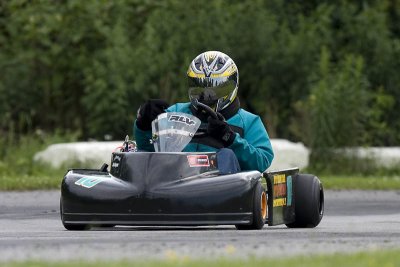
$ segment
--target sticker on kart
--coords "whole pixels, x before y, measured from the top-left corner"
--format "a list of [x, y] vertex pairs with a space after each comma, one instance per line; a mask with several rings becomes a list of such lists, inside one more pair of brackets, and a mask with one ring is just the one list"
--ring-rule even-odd
[[89, 177], [83, 177], [76, 181], [75, 184], [79, 186], [81, 186], [87, 188], [91, 188], [104, 181], [109, 179], [109, 177], [105, 178], [104, 176], [102, 177], [95, 177], [91, 176]]
[[287, 176], [287, 178], [285, 174], [278, 174], [273, 177], [273, 193], [274, 191], [273, 207], [277, 207], [290, 206], [292, 205], [292, 178], [291, 176]]
[[190, 167], [210, 167], [210, 162], [208, 156], [209, 155], [189, 155], [187, 156], [188, 162]]

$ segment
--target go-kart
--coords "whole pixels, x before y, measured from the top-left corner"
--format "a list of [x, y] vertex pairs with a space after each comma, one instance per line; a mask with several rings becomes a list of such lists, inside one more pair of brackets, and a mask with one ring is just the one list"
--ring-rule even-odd
[[[314, 175], [300, 174], [298, 168], [275, 171], [244, 171], [236, 173], [221, 173], [218, 167], [219, 158], [217, 152], [197, 153], [189, 153], [181, 152], [186, 145], [193, 140], [196, 134], [201, 134], [201, 120], [191, 115], [183, 113], [170, 112], [161, 114], [152, 123], [153, 142], [156, 152], [144, 152], [132, 151], [135, 144], [127, 139], [119, 151], [112, 153], [110, 171], [106, 163], [99, 169], [70, 169], [62, 180], [60, 206], [61, 221], [67, 230], [84, 230], [94, 226], [98, 227], [119, 225], [140, 226], [192, 226], [215, 225], [235, 225], [238, 230], [255, 229], [262, 229], [265, 223], [271, 226], [284, 224], [289, 227], [316, 227], [321, 221], [324, 211], [324, 191], [320, 180]], [[204, 108], [213, 116], [218, 116], [206, 106]]]

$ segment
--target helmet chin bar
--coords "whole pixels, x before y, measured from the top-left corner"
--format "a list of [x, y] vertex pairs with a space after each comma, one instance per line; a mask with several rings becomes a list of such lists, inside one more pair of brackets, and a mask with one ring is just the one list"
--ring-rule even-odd
[[197, 99], [200, 102], [214, 109], [218, 100], [216, 95], [214, 91], [210, 89], [205, 89], [205, 91], [201, 93]]
[[[212, 109], [216, 112], [220, 112], [225, 108], [231, 103], [230, 101], [232, 94], [229, 95], [229, 96], [217, 98], [218, 97], [214, 90], [205, 88], [205, 90], [198, 95], [197, 96], [193, 96], [189, 94], [192, 104], [193, 102], [194, 101], [199, 102], [206, 105]], [[197, 109], [197, 104], [193, 106]]]
[[217, 112], [221, 111], [223, 108], [224, 107], [223, 98], [219, 98], [221, 99], [218, 99], [217, 106], [216, 104], [215, 111]]
[[[229, 104], [229, 99], [219, 98], [221, 99], [216, 100], [212, 100], [196, 99], [196, 101], [208, 106], [209, 107], [215, 111], [215, 112], [219, 112]], [[197, 109], [197, 106], [194, 107]]]
[[230, 99], [228, 96], [226, 99], [222, 98], [218, 99], [217, 106], [216, 104], [215, 111], [218, 112], [219, 112], [225, 108], [230, 104]]
[[213, 101], [208, 100], [208, 101], [203, 99], [194, 97], [190, 97], [191, 102], [194, 108], [197, 110], [200, 108], [201, 111], [201, 107], [199, 107], [198, 103], [200, 103], [209, 107], [215, 110], [217, 100], [211, 100]]

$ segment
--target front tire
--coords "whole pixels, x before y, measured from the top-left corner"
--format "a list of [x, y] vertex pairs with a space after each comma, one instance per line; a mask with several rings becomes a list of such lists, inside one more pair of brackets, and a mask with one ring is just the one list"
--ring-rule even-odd
[[255, 189], [254, 193], [253, 202], [253, 214], [252, 223], [249, 225], [235, 225], [236, 229], [241, 230], [257, 230], [262, 229], [265, 223], [267, 216], [267, 195], [260, 182], [258, 182]]
[[288, 228], [311, 228], [315, 227], [319, 224], [322, 219], [324, 212], [324, 192], [322, 184], [316, 176], [308, 174], [298, 174], [294, 181], [294, 198], [296, 219], [294, 223], [286, 224]]

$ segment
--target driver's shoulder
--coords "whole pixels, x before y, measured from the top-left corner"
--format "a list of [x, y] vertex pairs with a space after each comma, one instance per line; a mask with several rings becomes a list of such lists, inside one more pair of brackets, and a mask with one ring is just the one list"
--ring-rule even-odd
[[169, 112], [181, 112], [191, 114], [192, 112], [190, 110], [190, 103], [177, 103], [169, 107], [166, 111]]
[[244, 124], [242, 125], [246, 125], [250, 123], [251, 123], [259, 118], [259, 116], [243, 109], [241, 107], [236, 114], [231, 118], [237, 121], [238, 120], [239, 120]]
[[250, 112], [245, 110], [246, 109], [240, 108], [238, 112], [238, 114], [242, 117], [253, 119], [257, 119], [259, 116]]

